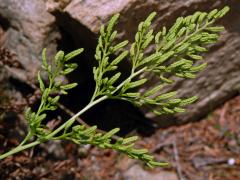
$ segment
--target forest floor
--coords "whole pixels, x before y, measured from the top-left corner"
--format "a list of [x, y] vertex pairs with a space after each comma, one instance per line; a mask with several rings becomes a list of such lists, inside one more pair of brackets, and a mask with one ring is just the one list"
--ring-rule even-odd
[[[239, 157], [240, 151], [240, 96], [237, 96], [212, 113], [202, 121], [177, 127], [172, 127], [164, 129], [160, 129], [153, 135], [149, 137], [144, 137], [137, 145], [150, 149], [157, 159], [170, 162], [171, 166], [164, 168], [149, 169], [137, 161], [134, 161], [123, 155], [110, 150], [101, 150], [97, 148], [89, 146], [78, 147], [72, 143], [64, 142], [48, 143], [18, 154], [12, 157], [7, 158], [0, 162], [0, 179], [65, 179], [69, 180], [74, 179], [102, 179], [106, 180], [111, 179], [166, 179], [170, 180], [181, 179], [190, 179], [199, 180], [203, 179], [216, 180], [235, 180], [240, 179], [240, 161]], [[19, 143], [17, 137], [9, 135], [8, 131], [14, 132], [18, 130], [18, 122], [13, 121], [5, 122], [0, 122], [0, 137], [1, 151], [17, 145]]]

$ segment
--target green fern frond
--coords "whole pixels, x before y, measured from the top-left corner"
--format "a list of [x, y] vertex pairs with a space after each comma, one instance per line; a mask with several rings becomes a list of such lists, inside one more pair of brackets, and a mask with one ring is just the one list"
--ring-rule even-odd
[[[145, 20], [139, 24], [137, 32], [135, 36], [135, 41], [130, 45], [130, 49], [127, 50], [128, 40], [118, 43], [114, 43], [118, 33], [114, 29], [120, 14], [112, 16], [107, 26], [101, 26], [95, 56], [97, 64], [93, 69], [94, 80], [96, 84], [94, 93], [89, 103], [82, 109], [61, 125], [52, 130], [48, 129], [43, 121], [47, 115], [47, 111], [52, 111], [57, 109], [57, 104], [62, 94], [67, 94], [67, 91], [77, 86], [77, 83], [63, 84], [57, 80], [57, 77], [69, 74], [77, 68], [77, 63], [72, 63], [69, 60], [83, 52], [82, 48], [65, 55], [63, 51], [59, 51], [56, 55], [52, 65], [48, 64], [46, 56], [46, 49], [43, 50], [42, 57], [43, 62], [42, 67], [47, 73], [49, 82], [45, 84], [40, 71], [38, 74], [38, 78], [41, 94], [42, 92], [41, 102], [36, 113], [29, 108], [25, 111], [25, 117], [29, 126], [29, 133], [20, 145], [5, 154], [0, 155], [0, 160], [16, 153], [35, 146], [43, 142], [50, 140], [69, 140], [79, 144], [91, 144], [103, 148], [113, 149], [125, 154], [134, 159], [138, 159], [144, 162], [150, 167], [161, 166], [166, 166], [168, 163], [157, 162], [152, 155], [150, 155], [146, 149], [138, 149], [134, 148], [137, 137], [120, 138], [113, 142], [112, 137], [119, 131], [118, 127], [104, 134], [98, 133], [96, 126], [86, 127], [83, 125], [73, 125], [77, 118], [84, 113], [97, 104], [107, 99], [119, 99], [128, 101], [137, 106], [145, 106], [158, 115], [164, 114], [185, 112], [185, 105], [191, 104], [197, 100], [196, 96], [183, 99], [177, 98], [177, 92], [171, 92], [161, 93], [160, 90], [169, 84], [174, 83], [173, 76], [184, 78], [195, 78], [198, 72], [202, 71], [207, 66], [206, 62], [196, 65], [195, 62], [203, 60], [202, 53], [206, 53], [209, 44], [216, 43], [220, 32], [225, 29], [220, 26], [214, 26], [215, 21], [223, 17], [229, 10], [229, 6], [219, 10], [215, 9], [209, 13], [203, 12], [197, 12], [186, 17], [179, 17], [174, 24], [169, 30], [165, 27], [155, 35], [151, 25], [153, 20], [156, 15], [156, 12], [151, 13]], [[118, 68], [120, 62], [125, 59], [129, 59], [131, 64], [131, 71], [129, 76], [124, 81], [120, 82], [121, 73]], [[143, 75], [146, 73], [152, 73], [160, 79], [158, 84], [142, 92], [137, 90], [147, 83], [148, 79]], [[151, 44], [156, 48], [153, 53], [146, 53], [146, 51]], [[30, 142], [32, 137], [36, 137], [34, 141]], [[113, 60], [111, 55], [115, 55], [118, 54]]]

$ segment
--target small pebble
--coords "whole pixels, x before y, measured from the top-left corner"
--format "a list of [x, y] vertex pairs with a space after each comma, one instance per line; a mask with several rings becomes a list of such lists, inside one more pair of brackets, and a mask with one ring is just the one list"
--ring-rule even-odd
[[229, 160], [228, 158], [228, 165], [232, 166], [233, 165], [235, 164], [235, 159], [234, 158], [230, 158]]

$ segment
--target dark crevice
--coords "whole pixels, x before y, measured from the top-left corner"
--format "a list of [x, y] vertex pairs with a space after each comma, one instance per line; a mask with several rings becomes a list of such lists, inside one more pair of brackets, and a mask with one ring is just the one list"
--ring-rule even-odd
[[34, 89], [32, 88], [27, 84], [11, 77], [9, 78], [9, 82], [12, 86], [13, 85], [14, 88], [20, 92], [21, 92], [21, 94], [25, 97], [28, 95], [33, 93], [34, 91]]
[[7, 30], [10, 26], [10, 21], [9, 23], [8, 19], [5, 18], [0, 15], [0, 26], [4, 31], [8, 31]]

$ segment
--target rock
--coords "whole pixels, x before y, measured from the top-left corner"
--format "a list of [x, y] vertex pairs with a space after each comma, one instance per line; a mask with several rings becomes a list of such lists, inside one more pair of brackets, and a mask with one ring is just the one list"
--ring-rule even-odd
[[168, 89], [178, 89], [180, 96], [184, 97], [186, 96], [197, 95], [199, 98], [198, 102], [188, 108], [187, 112], [180, 115], [174, 116], [156, 117], [143, 109], [144, 113], [150, 118], [154, 119], [159, 122], [160, 126], [166, 126], [176, 124], [182, 124], [191, 121], [198, 120], [220, 105], [225, 101], [236, 95], [240, 87], [240, 62], [239, 58], [240, 52], [240, 25], [239, 16], [240, 5], [237, 0], [222, 1], [220, 0], [173, 0], [169, 1], [161, 0], [142, 1], [132, 0], [74, 0], [56, 13], [60, 20], [65, 18], [64, 25], [69, 34], [74, 34], [74, 38], [76, 42], [85, 42], [86, 46], [91, 46], [94, 50], [96, 43], [96, 38], [90, 38], [96, 36], [101, 24], [105, 24], [112, 15], [116, 13], [121, 13], [120, 21], [117, 27], [121, 39], [128, 39], [132, 42], [138, 24], [142, 20], [152, 11], [156, 11], [158, 15], [153, 25], [157, 29], [165, 25], [169, 28], [178, 16], [185, 16], [196, 11], [209, 11], [215, 8], [221, 8], [226, 5], [231, 6], [231, 12], [221, 20], [220, 24], [222, 24], [227, 28], [223, 34], [219, 43], [212, 47], [205, 57], [208, 64], [208, 68], [198, 75], [198, 78], [193, 80], [180, 80]]
[[66, 158], [66, 154], [64, 150], [64, 148], [61, 142], [62, 141], [51, 141], [47, 142], [46, 144], [43, 144], [39, 145], [45, 149], [47, 153], [46, 156], [50, 155], [53, 158], [60, 160], [62, 160]]
[[[18, 105], [20, 101], [19, 102], [20, 99], [22, 100], [22, 104], [24, 102], [21, 98], [22, 98], [21, 94], [17, 91], [14, 88], [10, 82], [9, 79], [11, 77], [11, 73], [7, 70], [11, 68], [10, 67], [14, 68], [19, 67], [18, 61], [17, 61], [16, 57], [12, 54], [6, 49], [0, 47], [0, 98], [0, 114], [6, 114], [14, 109], [16, 110]], [[8, 66], [8, 68], [4, 68], [7, 66]], [[1, 35], [0, 38], [1, 40]]]
[[133, 166], [123, 174], [124, 180], [157, 180], [178, 180], [178, 178], [176, 174], [172, 172], [168, 171], [164, 171], [162, 170], [158, 172], [154, 173], [143, 170], [140, 166], [136, 165], [134, 166]]
[[40, 63], [41, 52], [44, 47], [47, 47], [49, 55], [51, 55], [55, 53], [57, 46], [56, 42], [60, 36], [57, 29], [54, 16], [47, 12], [43, 1], [39, 0], [27, 1], [29, 0], [0, 0], [0, 24], [3, 23], [6, 32], [3, 44], [3, 46], [7, 48], [16, 54], [17, 54], [18, 58], [30, 77], [36, 77], [36, 71], [39, 67]]
[[57, 0], [44, 0], [46, 4], [46, 7], [49, 12], [54, 12], [52, 11], [60, 10], [66, 7], [71, 1], [72, 0], [59, 0], [61, 1]]

